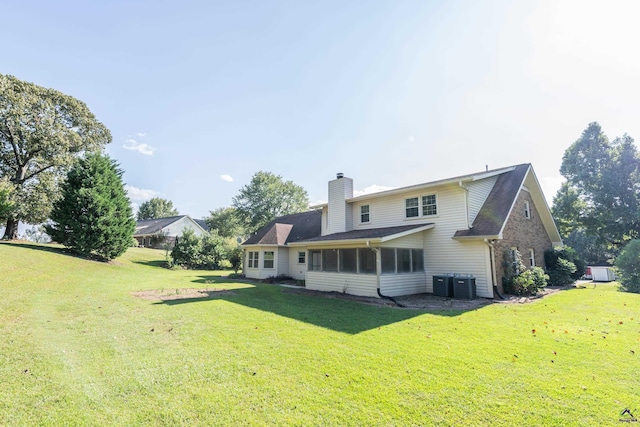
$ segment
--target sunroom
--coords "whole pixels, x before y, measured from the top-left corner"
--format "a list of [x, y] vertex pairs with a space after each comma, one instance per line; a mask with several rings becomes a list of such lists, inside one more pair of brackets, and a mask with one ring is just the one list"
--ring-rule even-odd
[[433, 223], [416, 225], [352, 231], [323, 236], [301, 242], [291, 243], [291, 247], [306, 245], [308, 253], [306, 279], [306, 288], [314, 290], [329, 291], [376, 297], [380, 294], [387, 296], [405, 295], [426, 292], [426, 280], [424, 252], [425, 232], [434, 227]]

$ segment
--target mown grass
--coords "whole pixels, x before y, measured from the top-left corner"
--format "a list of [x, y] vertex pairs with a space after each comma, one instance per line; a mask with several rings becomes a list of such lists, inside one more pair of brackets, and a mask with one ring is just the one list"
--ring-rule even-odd
[[[508, 425], [619, 425], [625, 407], [640, 416], [640, 296], [616, 292], [614, 284], [568, 290], [530, 304], [516, 305], [494, 304], [469, 312], [405, 310], [289, 293], [276, 286], [233, 282], [215, 272], [166, 270], [157, 266], [164, 253], [146, 249], [132, 249], [111, 265], [71, 257], [49, 246], [4, 243], [0, 245], [0, 380], [0, 425]], [[183, 299], [161, 302], [134, 298], [132, 292], [153, 289], [180, 295], [184, 288], [232, 290], [206, 299]]]

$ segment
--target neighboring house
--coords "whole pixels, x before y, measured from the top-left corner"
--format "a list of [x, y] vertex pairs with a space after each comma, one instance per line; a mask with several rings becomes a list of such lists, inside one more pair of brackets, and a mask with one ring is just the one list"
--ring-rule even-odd
[[[208, 231], [196, 220], [187, 215], [179, 215], [170, 217], [145, 220], [137, 222], [134, 237], [137, 241], [140, 247], [147, 247], [162, 248], [167, 242], [171, 247], [174, 244], [176, 237], [182, 235], [186, 229], [192, 229], [198, 237], [204, 234]], [[158, 242], [160, 236], [164, 236], [163, 242]]]
[[529, 163], [514, 166], [354, 197], [353, 180], [340, 174], [329, 183], [328, 203], [316, 206], [317, 210], [275, 219], [244, 243], [244, 272], [249, 279], [285, 275], [304, 281], [306, 288], [368, 296], [397, 296], [433, 291], [432, 276], [451, 273], [468, 274], [475, 276], [477, 295], [492, 298], [495, 286], [502, 291], [503, 261], [505, 251], [515, 248], [520, 252], [526, 266], [544, 266], [544, 251], [554, 246], [562, 246], [561, 239], [535, 174]]

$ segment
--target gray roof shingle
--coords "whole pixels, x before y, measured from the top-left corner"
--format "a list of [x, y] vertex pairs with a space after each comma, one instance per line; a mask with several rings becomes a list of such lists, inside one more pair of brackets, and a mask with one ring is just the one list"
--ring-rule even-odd
[[529, 164], [516, 165], [513, 170], [500, 175], [485, 202], [475, 218], [472, 229], [460, 230], [456, 231], [454, 237], [468, 237], [495, 236], [500, 233], [507, 219], [512, 206], [517, 196], [531, 165]]
[[311, 238], [304, 240], [305, 243], [328, 241], [347, 240], [372, 239], [381, 238], [397, 234], [433, 224], [431, 223], [421, 223], [417, 224], [399, 226], [378, 228], [358, 230], [354, 230], [350, 231], [337, 233]]
[[187, 215], [179, 215], [170, 217], [153, 219], [137, 221], [134, 236], [141, 235], [150, 235], [156, 233], [171, 224], [186, 216]]
[[288, 215], [277, 218], [258, 230], [256, 233], [243, 243], [243, 245], [283, 245], [292, 242], [300, 241], [321, 235], [321, 211], [315, 210], [306, 212]]

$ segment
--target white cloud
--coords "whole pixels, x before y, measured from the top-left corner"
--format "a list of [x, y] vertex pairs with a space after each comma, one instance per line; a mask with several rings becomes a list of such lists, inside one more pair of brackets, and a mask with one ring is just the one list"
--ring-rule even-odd
[[414, 143], [415, 142], [415, 138], [413, 135], [409, 137], [408, 140], [410, 143]]
[[136, 134], [136, 136], [141, 137], [145, 137], [146, 135], [146, 133], [140, 132]]
[[145, 143], [140, 143], [133, 139], [127, 139], [125, 144], [123, 146], [126, 150], [137, 151], [142, 154], [147, 155], [152, 155], [155, 149], [149, 145]]
[[149, 200], [154, 197], [156, 197], [161, 194], [153, 190], [147, 189], [142, 189], [129, 185], [125, 185], [125, 190], [127, 191], [129, 199], [133, 202], [143, 202]]
[[380, 192], [395, 189], [396, 187], [383, 186], [381, 185], [374, 184], [372, 185], [367, 187], [362, 190], [354, 190], [354, 197], [362, 196], [362, 195]]
[[233, 182], [234, 180], [232, 176], [225, 174], [224, 174], [220, 176], [220, 179], [227, 182]]

